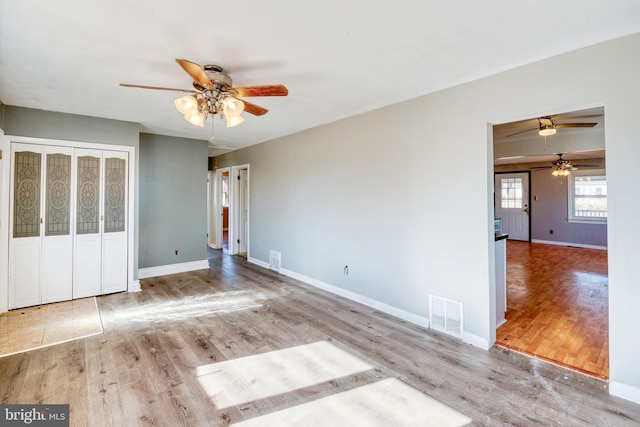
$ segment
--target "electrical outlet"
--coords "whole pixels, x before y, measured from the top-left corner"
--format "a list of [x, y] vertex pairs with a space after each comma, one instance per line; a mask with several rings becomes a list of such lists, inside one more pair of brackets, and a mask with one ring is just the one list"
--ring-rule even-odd
[[344, 274], [347, 275], [349, 274], [349, 268], [346, 264], [343, 269]]
[[179, 251], [177, 250], [175, 250], [175, 255], [178, 255]]
[[554, 230], [552, 229], [550, 229], [549, 232], [549, 234], [554, 234]]

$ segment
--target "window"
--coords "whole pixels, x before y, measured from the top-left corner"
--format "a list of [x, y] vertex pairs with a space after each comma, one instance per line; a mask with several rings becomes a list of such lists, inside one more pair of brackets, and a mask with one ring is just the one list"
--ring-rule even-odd
[[501, 178], [501, 208], [505, 209], [512, 208], [522, 208], [523, 198], [522, 178]]
[[588, 171], [576, 171], [572, 172], [569, 178], [569, 207], [568, 218], [569, 222], [606, 223], [607, 217], [607, 189], [606, 176], [604, 170], [592, 170]]

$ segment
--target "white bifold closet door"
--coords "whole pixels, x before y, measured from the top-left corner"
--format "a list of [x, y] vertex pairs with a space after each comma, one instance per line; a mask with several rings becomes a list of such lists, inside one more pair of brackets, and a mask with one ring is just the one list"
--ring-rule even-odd
[[72, 299], [72, 255], [73, 251], [71, 218], [72, 210], [72, 165], [73, 149], [68, 147], [57, 147], [22, 144], [12, 144], [13, 182], [11, 196], [10, 215], [12, 219], [10, 243], [10, 276], [11, 282], [9, 299], [10, 307], [14, 308]]
[[13, 167], [10, 200], [11, 235], [10, 240], [9, 308], [17, 308], [127, 290], [127, 222], [128, 154], [124, 152], [14, 143], [11, 150]]
[[122, 291], [127, 289], [127, 194], [126, 190], [128, 180], [127, 153], [84, 149], [75, 149], [75, 163], [77, 170], [77, 196], [73, 298], [78, 298]]

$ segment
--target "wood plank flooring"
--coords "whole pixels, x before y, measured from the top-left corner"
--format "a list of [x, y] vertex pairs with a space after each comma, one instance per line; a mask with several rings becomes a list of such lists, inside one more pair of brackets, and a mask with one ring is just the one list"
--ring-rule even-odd
[[[287, 425], [289, 408], [298, 416], [319, 402], [334, 402], [344, 396], [377, 387], [392, 380], [470, 420], [472, 425], [639, 426], [640, 406], [608, 395], [607, 383], [500, 347], [486, 351], [249, 264], [244, 258], [230, 256], [220, 251], [210, 251], [210, 269], [142, 280], [142, 292], [115, 294], [98, 298], [104, 334], [0, 359], [0, 403], [70, 403], [72, 426], [138, 426], [224, 426], [241, 423], [272, 425], [274, 415], [283, 414], [276, 425]], [[232, 364], [251, 356], [270, 355], [268, 360], [278, 360], [279, 351], [319, 343], [343, 352], [371, 367], [319, 382], [271, 395], [267, 393], [246, 401], [210, 395], [212, 385], [202, 381], [203, 369], [220, 373], [218, 362]], [[258, 379], [247, 374], [234, 379], [236, 385], [245, 381], [249, 390]], [[359, 406], [363, 421], [376, 408], [374, 400], [367, 406]], [[325, 367], [309, 363], [307, 369], [321, 370]], [[431, 406], [420, 405], [425, 414], [431, 414]], [[334, 363], [345, 363], [333, 354]], [[222, 408], [220, 402], [232, 402]], [[287, 366], [286, 357], [280, 363]]]
[[497, 344], [507, 347], [607, 380], [609, 373], [608, 332], [608, 286], [607, 251], [509, 240], [507, 244], [507, 322], [497, 329]]

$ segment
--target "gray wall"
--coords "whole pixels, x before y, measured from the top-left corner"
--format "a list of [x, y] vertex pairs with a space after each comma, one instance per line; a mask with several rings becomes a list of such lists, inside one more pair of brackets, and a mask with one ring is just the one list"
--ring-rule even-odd
[[[420, 316], [426, 316], [429, 293], [464, 302], [464, 336], [481, 338], [487, 346], [495, 341], [495, 305], [493, 221], [493, 146], [491, 124], [506, 123], [526, 118], [604, 105], [606, 110], [607, 175], [610, 206], [608, 225], [610, 329], [610, 391], [616, 395], [640, 394], [640, 372], [637, 368], [640, 346], [635, 328], [640, 291], [640, 245], [636, 244], [640, 235], [640, 198], [634, 197], [636, 186], [628, 177], [640, 157], [636, 122], [640, 108], [640, 54], [640, 34], [636, 34], [562, 55], [365, 114], [224, 155], [217, 159], [217, 167], [251, 163], [251, 239], [249, 256], [268, 262], [268, 249], [281, 250], [283, 268], [365, 296]], [[349, 276], [341, 274], [345, 264], [351, 267]]]
[[[531, 178], [531, 212], [532, 230], [531, 239], [599, 246], [607, 247], [607, 224], [568, 223], [567, 219], [568, 211], [568, 190], [567, 179], [552, 176], [549, 170], [532, 171]], [[581, 161], [586, 164], [592, 161]], [[538, 196], [538, 200], [534, 200], [534, 196]], [[548, 231], [553, 230], [553, 235]]]
[[207, 259], [207, 184], [208, 174], [207, 141], [161, 136], [142, 133], [140, 137], [140, 234], [139, 267], [145, 268]]

